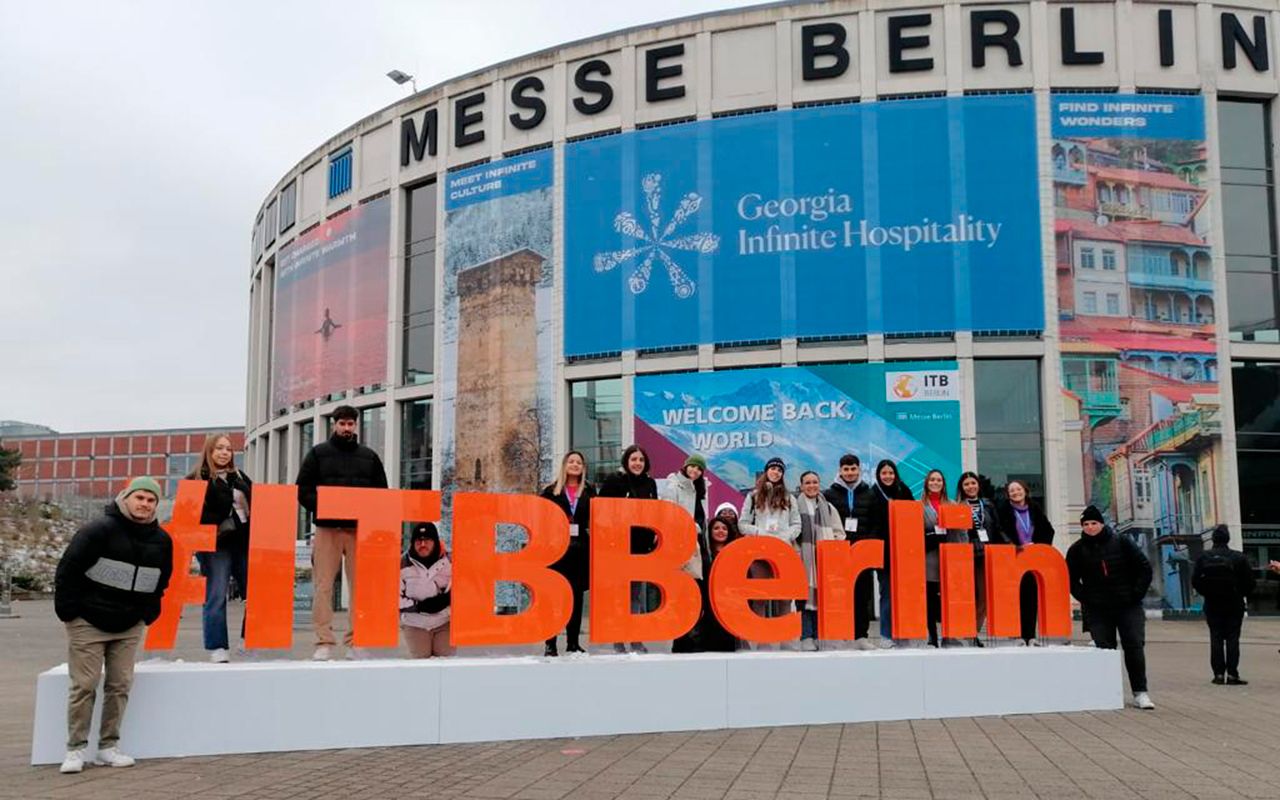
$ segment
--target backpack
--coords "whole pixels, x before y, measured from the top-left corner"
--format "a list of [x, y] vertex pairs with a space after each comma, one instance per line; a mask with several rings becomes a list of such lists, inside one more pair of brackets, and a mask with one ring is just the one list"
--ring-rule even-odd
[[1235, 599], [1238, 593], [1236, 578], [1232, 559], [1224, 553], [1208, 550], [1201, 554], [1199, 568], [1199, 591], [1205, 598], [1220, 599]]

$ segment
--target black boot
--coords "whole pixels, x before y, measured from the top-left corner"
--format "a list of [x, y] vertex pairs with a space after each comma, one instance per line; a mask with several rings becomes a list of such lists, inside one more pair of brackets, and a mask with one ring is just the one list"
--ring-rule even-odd
[[1244, 680], [1237, 675], [1235, 676], [1228, 676], [1226, 680], [1226, 685], [1247, 685], [1248, 681]]
[[559, 653], [558, 652], [557, 644], [555, 639], [551, 639], [546, 642], [544, 650], [544, 657], [558, 657]]
[[1216, 685], [1222, 685], [1226, 683], [1225, 677], [1222, 675], [1215, 675], [1211, 682]]

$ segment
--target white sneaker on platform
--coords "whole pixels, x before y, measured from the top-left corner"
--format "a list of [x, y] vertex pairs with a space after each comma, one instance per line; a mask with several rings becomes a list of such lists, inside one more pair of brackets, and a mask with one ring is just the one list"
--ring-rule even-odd
[[373, 656], [367, 649], [360, 647], [349, 647], [346, 652], [345, 656], [346, 660], [367, 660], [373, 658]]
[[1151, 710], [1155, 709], [1155, 705], [1147, 692], [1139, 692], [1134, 695], [1133, 700], [1134, 706], [1140, 709], [1147, 710]]
[[326, 645], [321, 645], [316, 647], [312, 657], [313, 660], [320, 661], [328, 661], [333, 659], [333, 647]]
[[121, 752], [117, 746], [104, 749], [100, 749], [94, 759], [94, 764], [100, 766], [107, 766], [117, 768], [133, 767], [135, 763], [135, 759]]
[[854, 641], [853, 648], [854, 650], [865, 651], [869, 651], [877, 649], [876, 645], [868, 638], [865, 637]]
[[815, 640], [810, 638], [801, 639], [800, 646], [800, 650], [807, 652], [814, 652], [818, 649]]
[[879, 649], [894, 649], [895, 645], [894, 640], [890, 638], [880, 638], [875, 646]]
[[210, 661], [213, 663], [229, 663], [230, 659], [229, 651], [225, 648], [218, 648], [210, 651]]
[[82, 772], [85, 764], [85, 749], [78, 749], [76, 750], [68, 750], [59, 770], [61, 774], [74, 774]]

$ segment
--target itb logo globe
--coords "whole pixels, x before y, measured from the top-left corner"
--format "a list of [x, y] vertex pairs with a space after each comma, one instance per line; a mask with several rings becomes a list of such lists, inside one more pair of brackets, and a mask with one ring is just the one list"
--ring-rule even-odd
[[595, 272], [607, 272], [626, 263], [634, 263], [635, 267], [627, 278], [627, 286], [636, 296], [647, 289], [655, 259], [665, 267], [675, 296], [680, 299], [692, 298], [696, 290], [696, 283], [672, 256], [682, 252], [708, 255], [719, 251], [720, 237], [712, 233], [699, 232], [677, 236], [678, 229], [700, 209], [703, 201], [701, 196], [695, 192], [684, 194], [670, 220], [663, 224], [661, 207], [662, 192], [662, 175], [649, 172], [641, 182], [649, 225], [647, 230], [631, 212], [623, 211], [614, 216], [614, 230], [635, 240], [634, 246], [614, 251], [599, 253], [592, 259]]

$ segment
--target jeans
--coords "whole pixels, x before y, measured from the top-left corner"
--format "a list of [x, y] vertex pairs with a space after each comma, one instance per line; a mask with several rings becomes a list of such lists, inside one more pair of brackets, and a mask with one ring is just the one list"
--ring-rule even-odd
[[808, 639], [817, 640], [817, 611], [800, 608], [802, 630], [801, 639]]
[[1089, 632], [1096, 646], [1101, 649], [1117, 649], [1117, 633], [1124, 655], [1124, 661], [1132, 692], [1136, 694], [1147, 691], [1147, 683], [1144, 648], [1145, 640], [1145, 613], [1140, 603], [1133, 603], [1126, 607], [1120, 608], [1089, 606], [1088, 611], [1090, 627]]
[[854, 586], [854, 639], [861, 639], [868, 637], [872, 605], [874, 576], [871, 570], [865, 570], [857, 576]]
[[1206, 602], [1204, 609], [1204, 615], [1210, 631], [1211, 663], [1212, 671], [1215, 676], [1227, 675], [1233, 677], [1239, 677], [1238, 669], [1240, 654], [1239, 642], [1244, 612], [1243, 608], [1218, 608]]
[[887, 570], [877, 570], [876, 573], [880, 588], [879, 609], [879, 626], [881, 639], [892, 640], [891, 613], [890, 578]]
[[[229, 581], [233, 577], [240, 588], [247, 593], [247, 553], [239, 549], [219, 549], [212, 552], [196, 553], [201, 572], [205, 579], [205, 599], [203, 609], [203, 637], [205, 650], [229, 649], [227, 626], [227, 603], [229, 592]], [[244, 623], [242, 619], [241, 639], [244, 635]]]

